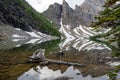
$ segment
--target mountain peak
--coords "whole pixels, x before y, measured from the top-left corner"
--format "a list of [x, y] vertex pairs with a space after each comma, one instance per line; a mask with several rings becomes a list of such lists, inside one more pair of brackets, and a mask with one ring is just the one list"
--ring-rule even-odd
[[65, 6], [63, 5], [68, 6], [70, 5], [64, 0], [63, 0], [62, 5]]
[[68, 3], [64, 0], [63, 0], [63, 3]]
[[[80, 4], [79, 0], [69, 1], [68, 3], [68, 0], [63, 0], [62, 4], [60, 6], [62, 7], [57, 7], [52, 9], [52, 11], [49, 10], [51, 9], [49, 6], [48, 10], [46, 10], [44, 14], [45, 14], [45, 16], [49, 18], [50, 21], [51, 19], [58, 27], [59, 28], [60, 28], [60, 21], [62, 17], [62, 21], [63, 25], [68, 25], [72, 27], [72, 28], [79, 27], [77, 26], [82, 25], [89, 26], [89, 23], [95, 20], [94, 17], [98, 15], [98, 12], [102, 10], [103, 8], [101, 7], [105, 1], [106, 0], [86, 0], [80, 5], [78, 4]], [[73, 8], [75, 9], [71, 8], [71, 5], [70, 3], [76, 4], [75, 8]], [[55, 17], [51, 17], [53, 15], [57, 16], [56, 17], [55, 19]], [[59, 13], [56, 12], [60, 11], [59, 12]], [[54, 18], [54, 22], [53, 19], [53, 18]], [[59, 22], [57, 22], [58, 20]], [[58, 16], [60, 17], [57, 17]]]

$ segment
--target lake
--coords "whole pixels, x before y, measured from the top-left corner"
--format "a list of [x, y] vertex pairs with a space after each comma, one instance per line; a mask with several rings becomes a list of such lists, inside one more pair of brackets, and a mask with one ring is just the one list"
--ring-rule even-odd
[[[27, 72], [29, 73], [29, 70], [33, 68], [34, 70], [39, 64], [39, 67], [43, 67], [44, 68], [45, 66], [49, 69], [47, 70], [51, 69], [53, 72], [57, 70], [61, 70], [61, 74], [66, 71], [66, 69], [70, 67], [70, 66], [67, 65], [57, 64], [50, 63], [46, 65], [41, 65], [38, 63], [28, 63], [28, 57], [32, 55], [36, 50], [41, 49], [45, 49], [45, 54], [46, 58], [52, 59], [55, 60], [61, 60], [67, 62], [71, 62], [76, 63], [85, 64], [85, 67], [74, 66], [74, 69], [78, 69], [83, 77], [83, 78], [89, 76], [92, 78], [96, 78], [94, 79], [97, 80], [101, 79], [101, 76], [105, 75], [107, 72], [113, 70], [113, 69], [114, 68], [107, 64], [108, 60], [104, 60], [111, 55], [110, 54], [111, 51], [104, 45], [99, 44], [92, 41], [79, 39], [75, 39], [67, 38], [69, 39], [59, 40], [60, 39], [48, 41], [39, 39], [14, 39], [0, 40], [0, 80], [30, 80], [26, 78], [29, 76], [24, 77], [26, 76], [23, 75]], [[59, 54], [59, 53], [61, 51], [65, 54]], [[105, 80], [106, 76], [102, 77]], [[44, 80], [50, 80], [48, 79], [43, 79]], [[38, 79], [39, 77], [36, 79], [34, 80], [38, 80]], [[43, 80], [41, 79], [39, 79], [39, 80]], [[72, 79], [75, 80], [77, 79]]]

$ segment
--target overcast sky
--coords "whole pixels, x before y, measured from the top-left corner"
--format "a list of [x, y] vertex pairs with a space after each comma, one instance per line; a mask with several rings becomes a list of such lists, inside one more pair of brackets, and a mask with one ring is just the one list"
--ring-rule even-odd
[[[62, 1], [64, 0], [26, 0], [31, 6], [32, 4], [33, 9], [34, 8], [39, 12], [44, 12], [42, 11], [47, 10], [50, 4], [54, 4], [56, 2], [60, 4], [62, 4]], [[74, 9], [76, 4], [79, 5], [82, 3], [83, 3], [84, 0], [65, 0], [69, 3], [70, 7], [72, 7]]]

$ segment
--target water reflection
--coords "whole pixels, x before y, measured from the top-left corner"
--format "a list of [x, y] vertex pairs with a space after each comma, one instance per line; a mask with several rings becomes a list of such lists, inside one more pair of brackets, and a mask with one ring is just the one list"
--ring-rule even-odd
[[[74, 67], [72, 66], [68, 67], [66, 71], [62, 73], [61, 70], [57, 70], [55, 71], [51, 69], [50, 69], [47, 67], [42, 67], [42, 68], [39, 66], [35, 67], [37, 68], [32, 68], [28, 71], [21, 75], [17, 80], [107, 80], [110, 78], [106, 75], [98, 77], [94, 77], [93, 79], [93, 77], [89, 75], [84, 77], [78, 69], [74, 69]], [[120, 79], [120, 75], [119, 73], [116, 80]]]
[[23, 45], [25, 43], [29, 41], [29, 39], [4, 39], [6, 40], [1, 40], [0, 43], [0, 48], [1, 50], [12, 49], [15, 47], [19, 47]]
[[[60, 42], [60, 40], [56, 40], [48, 41], [40, 43], [40, 39], [37, 44], [36, 42], [34, 43], [28, 43], [30, 44], [26, 43], [28, 44], [25, 43], [31, 40], [26, 40], [16, 39], [12, 40], [14, 39], [9, 40], [11, 39], [7, 40], [4, 40], [0, 41], [0, 80], [16, 80], [16, 79], [18, 76], [32, 67], [36, 65], [37, 64], [31, 64], [27, 63], [28, 59], [27, 57], [32, 55], [34, 51], [35, 51], [40, 48], [46, 49], [46, 52], [54, 51], [58, 51], [55, 49], [59, 46], [57, 44], [61, 43]], [[21, 46], [16, 46], [19, 45]]]
[[77, 49], [79, 51], [84, 50], [88, 50], [99, 49], [97, 50], [110, 49], [106, 46], [101, 44], [99, 44], [93, 41], [91, 41], [88, 39], [83, 39], [85, 40], [79, 39], [66, 38], [64, 41], [59, 44], [60, 48], [65, 50], [69, 50], [72, 48], [70, 47]]
[[56, 39], [57, 38], [40, 38], [42, 39], [36, 38], [35, 39], [29, 38], [25, 39], [21, 38], [22, 39], [19, 38], [15, 38], [17, 39], [8, 39], [0, 40], [0, 50], [12, 49], [16, 47], [20, 47], [24, 45], [29, 45], [29, 44], [33, 46], [34, 45], [40, 44], [44, 42], [45, 42]]
[[[15, 39], [1, 40], [0, 43], [0, 57], [1, 55], [0, 62], [0, 80], [17, 80], [15, 79], [22, 74], [22, 76], [17, 79], [20, 80], [28, 80], [32, 79], [33, 80], [32, 76], [35, 76], [36, 76], [36, 80], [39, 80], [40, 75], [32, 69], [32, 68], [40, 64], [32, 64], [26, 63], [28, 59], [27, 57], [32, 55], [36, 50], [41, 48], [46, 50], [45, 54], [47, 58], [69, 62], [73, 62], [85, 64], [88, 66], [82, 68], [80, 67], [74, 67], [78, 69], [79, 69], [80, 75], [76, 75], [76, 80], [82, 80], [87, 79], [89, 78], [95, 80], [91, 77], [93, 76], [96, 77], [102, 76], [100, 78], [100, 79], [104, 77], [101, 75], [103, 75], [108, 71], [112, 70], [113, 68], [107, 65], [105, 65], [104, 59], [109, 56], [110, 51], [103, 45], [98, 44], [88, 40], [89, 39], [83, 39], [85, 40], [79, 39], [73, 39], [69, 38], [71, 39], [65, 39], [64, 41], [60, 42], [60, 40], [55, 40], [49, 41], [45, 39], [44, 40], [38, 39]], [[58, 74], [63, 75], [61, 72], [66, 72], [65, 69], [69, 69], [68, 66], [63, 65], [51, 64], [50, 64], [46, 66], [49, 68], [44, 68], [47, 70], [53, 72], [48, 74], [52, 75], [50, 74], [54, 73], [54, 69], [55, 70], [60, 70], [62, 71]], [[64, 56], [60, 56], [57, 54], [61, 49], [64, 53]], [[87, 76], [88, 75], [92, 75], [87, 77], [83, 77], [83, 74]], [[27, 73], [30, 73], [31, 76], [25, 75]], [[77, 71], [70, 68], [73, 72], [75, 71]], [[33, 72], [31, 74], [31, 71], [32, 70]], [[25, 72], [27, 72], [25, 74], [24, 74], [23, 73]], [[57, 75], [56, 71], [55, 71], [56, 75]], [[74, 75], [69, 74], [72, 76]], [[30, 71], [28, 71], [30, 68]], [[48, 80], [50, 80], [49, 78]], [[74, 78], [73, 80], [75, 80]], [[98, 79], [94, 79], [96, 80]], [[50, 70], [51, 69], [53, 70]], [[81, 79], [78, 79], [79, 78]]]
[[109, 30], [105, 29], [100, 30], [102, 31], [96, 32], [90, 27], [81, 26], [80, 24], [80, 26], [73, 29], [70, 29], [72, 28], [68, 25], [62, 25], [61, 29], [60, 27], [60, 31], [62, 34], [62, 36], [64, 40], [65, 41], [61, 42], [60, 47], [63, 51], [63, 49], [66, 50], [70, 50], [71, 47], [77, 49], [78, 51], [85, 50], [98, 49], [102, 49], [100, 50], [105, 49], [110, 49], [105, 45], [99, 44], [93, 41], [91, 41], [89, 40], [90, 36], [97, 35], [98, 34], [105, 33], [110, 30], [108, 29]]
[[100, 79], [105, 80], [109, 78], [107, 76], [103, 76], [98, 78], [92, 78], [91, 76], [83, 77], [81, 73], [78, 69], [74, 69], [73, 66], [67, 68], [67, 70], [65, 72], [61, 73], [61, 70], [58, 70], [54, 71], [51, 69], [50, 69], [47, 67], [39, 68], [41, 67], [37, 66], [37, 70], [34, 70], [33, 68], [28, 71], [19, 77], [18, 80], [34, 80], [32, 79], [37, 80], [70, 80], [68, 79], [73, 80], [102, 80]]
[[[63, 50], [70, 50], [71, 48], [71, 47], [78, 50], [79, 51], [84, 50], [99, 49], [107, 49], [109, 48], [104, 45], [100, 44], [99, 44], [93, 41], [91, 41], [88, 39], [83, 39], [85, 40], [81, 39], [76, 39], [70, 38], [66, 38], [66, 39], [62, 41], [59, 45], [60, 49]], [[45, 39], [41, 38], [43, 39], [9, 39], [1, 40], [0, 43], [1, 46], [0, 47], [1, 50], [12, 49], [16, 47], [20, 47], [24, 45], [29, 45], [30, 43], [31, 46], [35, 46], [44, 42], [51, 40], [52, 39], [47, 38], [49, 39]]]

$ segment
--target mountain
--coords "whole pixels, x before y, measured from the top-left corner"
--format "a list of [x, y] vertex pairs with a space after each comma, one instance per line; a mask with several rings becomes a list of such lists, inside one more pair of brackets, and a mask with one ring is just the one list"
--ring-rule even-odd
[[88, 26], [90, 22], [91, 22], [95, 20], [94, 17], [98, 15], [98, 11], [99, 13], [102, 9], [103, 11], [102, 5], [104, 4], [105, 0], [85, 0], [81, 5], [81, 6], [76, 5], [75, 8], [76, 9], [72, 9], [69, 5], [65, 0], [63, 0], [63, 1], [62, 5], [61, 5], [57, 3], [54, 4], [49, 6], [49, 8], [45, 11], [43, 13], [47, 18], [60, 28], [60, 22], [62, 18], [62, 21], [63, 25], [68, 25], [72, 27], [73, 28], [78, 27], [80, 25], [84, 25]]
[[104, 8], [102, 7], [104, 4], [106, 0], [86, 0], [82, 3], [84, 4], [81, 4], [80, 8], [81, 6], [81, 11], [83, 14], [87, 14], [82, 16], [85, 21], [87, 25], [91, 22], [95, 20], [94, 17], [97, 16], [100, 11], [104, 10]]
[[61, 19], [62, 17], [62, 23], [65, 25], [71, 25], [69, 26], [75, 27], [79, 26], [80, 23], [81, 25], [85, 23], [84, 20], [82, 20], [80, 13], [79, 15], [77, 11], [72, 9], [73, 8], [70, 8], [69, 4], [64, 0], [62, 6], [62, 14], [61, 12], [62, 16]]
[[16, 28], [19, 28], [25, 31], [29, 31], [31, 32], [35, 30], [35, 31], [39, 31], [46, 34], [54, 35], [58, 36], [60, 35], [58, 31], [55, 27], [55, 25], [54, 25], [46, 19], [43, 15], [44, 14], [41, 14], [36, 11], [24, 0], [0, 0], [0, 25], [4, 25], [5, 28], [5, 25]]
[[106, 0], [86, 0], [82, 3], [84, 4], [81, 4], [81, 6], [82, 12], [90, 14], [98, 15], [98, 11], [99, 12], [104, 9], [103, 8], [102, 6], [104, 5], [105, 1]]
[[60, 4], [56, 3], [54, 5], [50, 5], [48, 10], [43, 13], [48, 19], [51, 19], [49, 20], [53, 22], [58, 26], [60, 26], [60, 21], [62, 10], [62, 6]]

